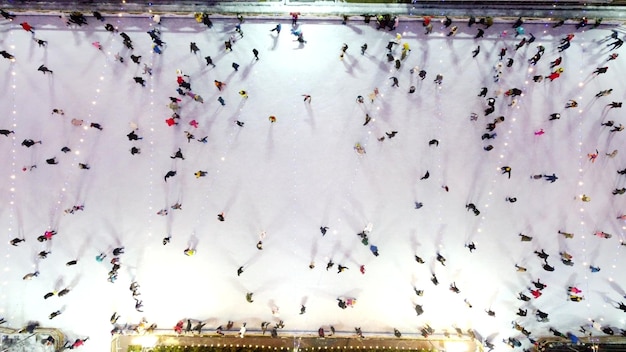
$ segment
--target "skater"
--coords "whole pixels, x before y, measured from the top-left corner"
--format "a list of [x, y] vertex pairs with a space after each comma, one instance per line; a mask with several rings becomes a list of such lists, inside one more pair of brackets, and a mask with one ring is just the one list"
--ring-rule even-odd
[[134, 77], [133, 78], [133, 79], [136, 83], [141, 85], [142, 87], [146, 87], [145, 86], [146, 81], [141, 77], [138, 76]]
[[258, 57], [259, 53], [258, 50], [255, 48], [254, 47], [252, 51], [255, 58], [255, 60], [259, 61], [257, 60], [259, 60], [259, 55]]
[[539, 252], [535, 250], [534, 253], [540, 258], [546, 261], [549, 256], [542, 248], [541, 252]]
[[19, 24], [21, 25], [20, 26], [26, 31], [34, 34], [34, 28], [27, 22], [23, 22]]
[[53, 71], [48, 69], [45, 65], [44, 66], [43, 64], [38, 67], [38, 71], [42, 72], [44, 74], [48, 73], [53, 74]]
[[190, 53], [196, 54], [200, 50], [195, 42], [191, 42], [190, 45]]
[[29, 148], [34, 145], [37, 144], [42, 144], [42, 142], [41, 140], [37, 141], [35, 141], [31, 139], [26, 139], [22, 141], [21, 145], [26, 147]]
[[11, 54], [10, 54], [4, 50], [2, 50], [1, 52], [0, 50], [0, 54], [2, 57], [12, 61], [14, 61], [14, 56]]
[[607, 90], [603, 90], [597, 93], [595, 96], [597, 98], [604, 96], [610, 95], [611, 94], [613, 89], [609, 89]]
[[507, 166], [504, 166], [499, 169], [502, 171], [502, 174], [507, 174], [509, 179], [510, 179], [511, 175], [511, 169], [512, 171], [511, 167]]
[[279, 33], [280, 35], [281, 27], [282, 27], [280, 23], [278, 24], [271, 30], [269, 31], [271, 32], [276, 31], [278, 35]]
[[25, 239], [21, 238], [23, 239], [17, 238], [15, 238], [11, 240], [10, 243], [13, 246], [18, 246], [19, 243], [24, 242], [25, 242]]
[[540, 279], [536, 280], [538, 281], [532, 281], [532, 283], [537, 289], [542, 290], [546, 288], [548, 286], [540, 282]]
[[549, 75], [544, 77], [547, 79], [550, 79], [551, 82], [560, 77], [561, 73], [565, 70], [562, 68], [558, 68], [558, 69], [554, 71]]
[[204, 58], [206, 62], [206, 66], [213, 65], [211, 66], [215, 67], [215, 64], [214, 64], [212, 59], [211, 56], [207, 56]]
[[364, 55], [368, 47], [367, 43], [364, 43], [361, 47], [361, 55]]
[[14, 19], [15, 19], [16, 15], [5, 11], [6, 10], [0, 9], [0, 15], [5, 19], [11, 21]]
[[480, 46], [481, 45], [477, 46], [477, 48], [472, 51], [472, 57], [475, 58], [480, 52]]
[[611, 102], [611, 103], [607, 105], [610, 109], [617, 108], [621, 108], [622, 106], [622, 102]]
[[23, 278], [23, 280], [28, 281], [28, 280], [32, 280], [34, 277], [38, 277], [39, 275], [39, 271], [34, 271], [36, 272], [26, 274]]
[[554, 183], [558, 178], [554, 173], [551, 175], [543, 175], [543, 176], [547, 182]]
[[553, 68], [561, 64], [562, 60], [562, 57], [558, 57], [558, 58], [551, 62], [550, 63], [550, 68]]
[[128, 141], [139, 140], [143, 139], [143, 137], [139, 137], [135, 132], [134, 130], [127, 134], [127, 138], [130, 140]]
[[178, 148], [178, 149], [173, 156], [170, 156], [171, 159], [174, 159], [179, 158], [183, 160], [185, 160], [185, 159], [182, 152], [181, 148]]
[[58, 316], [62, 314], [63, 313], [59, 310], [52, 312], [49, 316], [50, 321], [52, 319], [53, 319]]
[[393, 82], [392, 87], [399, 87], [399, 83], [397, 78], [395, 77], [390, 77], [389, 80], [390, 78]]
[[608, 69], [608, 66], [604, 66], [606, 67], [600, 67], [596, 68], [596, 70], [592, 73], [598, 75], [606, 73]]
[[171, 170], [169, 171], [168, 171], [164, 177], [165, 182], [167, 182], [167, 179], [176, 175], [177, 172], [172, 170]]

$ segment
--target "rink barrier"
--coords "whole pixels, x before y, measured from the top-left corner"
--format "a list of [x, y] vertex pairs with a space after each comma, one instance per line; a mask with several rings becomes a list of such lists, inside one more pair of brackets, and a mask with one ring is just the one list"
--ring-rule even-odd
[[[172, 18], [194, 18], [194, 13], [205, 12], [213, 18], [231, 18], [239, 14], [246, 16], [255, 16], [251, 19], [291, 21], [290, 12], [300, 12], [299, 21], [326, 19], [336, 21], [342, 21], [344, 15], [358, 17], [364, 14], [388, 14], [399, 17], [401, 21], [421, 21], [423, 16], [431, 16], [434, 21], [444, 18], [443, 13], [455, 21], [466, 21], [471, 15], [477, 18], [494, 17], [494, 23], [510, 23], [521, 17], [528, 23], [553, 23], [560, 19], [568, 19], [565, 24], [577, 24], [582, 15], [586, 16], [592, 26], [594, 18], [603, 18], [604, 25], [620, 25], [626, 18], [625, 6], [602, 5], [602, 0], [591, 5], [572, 2], [563, 2], [556, 6], [552, 3], [514, 0], [510, 2], [482, 1], [417, 1], [413, 3], [362, 3], [327, 1], [297, 1], [284, 0], [257, 2], [248, 1], [240, 2], [194, 2], [178, 1], [174, 4], [159, 4], [155, 2], [150, 6], [146, 2], [134, 3], [127, 1], [121, 7], [119, 3], [105, 2], [99, 3], [97, 8], [105, 17], [124, 15], [131, 17], [149, 17], [158, 13], [163, 19]], [[62, 13], [67, 14], [72, 11], [83, 11], [88, 20], [94, 21], [91, 12], [95, 9], [92, 2], [71, 4], [55, 1], [47, 1], [37, 2], [37, 10], [33, 9], [32, 3], [0, 0], [0, 7], [20, 15], [43, 15], [58, 16]], [[350, 18], [350, 21], [358, 21], [362, 18]]]
[[399, 338], [390, 333], [384, 332], [375, 334], [368, 332], [364, 332], [365, 338], [356, 337], [354, 331], [338, 331], [332, 336], [319, 337], [316, 331], [288, 331], [280, 330], [278, 338], [272, 338], [268, 332], [263, 336], [260, 331], [246, 331], [245, 338], [240, 338], [237, 330], [225, 331], [225, 336], [218, 335], [213, 332], [201, 335], [195, 334], [172, 334], [171, 330], [155, 331], [151, 334], [115, 335], [112, 340], [111, 352], [132, 352], [141, 351], [142, 343], [152, 339], [153, 346], [142, 345], [147, 351], [152, 347], [158, 351], [158, 347], [186, 351], [193, 347], [221, 348], [225, 351], [237, 352], [240, 348], [262, 350], [315, 351], [319, 350], [330, 351], [388, 351], [402, 350], [419, 351], [441, 350], [448, 344], [462, 344], [467, 347], [468, 351], [484, 351], [481, 343], [465, 334], [460, 337], [453, 333], [451, 337], [446, 337], [442, 334], [434, 334], [426, 338], [417, 333], [405, 333]]

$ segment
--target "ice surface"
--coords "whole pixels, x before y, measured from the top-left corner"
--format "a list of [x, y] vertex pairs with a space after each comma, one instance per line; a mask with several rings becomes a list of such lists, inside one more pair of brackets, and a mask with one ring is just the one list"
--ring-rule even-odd
[[[537, 41], [516, 51], [512, 25], [501, 22], [486, 30], [485, 38], [473, 39], [478, 27], [461, 23], [454, 37], [437, 21], [431, 35], [425, 35], [420, 21], [402, 21], [395, 31], [379, 30], [354, 17], [346, 24], [317, 18], [299, 21], [307, 44], [300, 45], [290, 33], [290, 19], [246, 19], [232, 52], [224, 52], [224, 41], [235, 33], [236, 19], [216, 19], [211, 30], [189, 18], [163, 18], [161, 29], [166, 44], [162, 55], [153, 54], [148, 30], [155, 28], [149, 17], [111, 17], [106, 19], [131, 37], [142, 64], [133, 63], [118, 34], [110, 34], [93, 17], [83, 28], [68, 28], [55, 16], [22, 16], [1, 25], [0, 48], [14, 55], [16, 62], [0, 59], [0, 128], [16, 132], [0, 139], [2, 159], [0, 225], [6, 240], [25, 237], [25, 244], [0, 246], [0, 312], [14, 328], [33, 320], [65, 330], [71, 338], [90, 336], [83, 351], [105, 351], [108, 347], [111, 313], [121, 313], [120, 323], [137, 323], [142, 316], [168, 330], [181, 318], [207, 319], [211, 329], [230, 320], [258, 329], [261, 321], [285, 320], [286, 330], [314, 332], [324, 324], [347, 332], [360, 325], [365, 335], [391, 332], [416, 333], [427, 323], [436, 329], [472, 328], [504, 350], [503, 338], [524, 336], [510, 326], [515, 319], [536, 337], [548, 335], [548, 327], [575, 332], [591, 318], [614, 327], [624, 328], [623, 313], [612, 306], [624, 296], [623, 221], [615, 219], [626, 211], [625, 196], [611, 194], [612, 189], [624, 187], [623, 132], [611, 133], [600, 122], [625, 123], [620, 109], [607, 109], [606, 104], [624, 99], [624, 58], [608, 62], [611, 26], [577, 29], [570, 25], [554, 29], [545, 24], [524, 24], [527, 39], [532, 32]], [[169, 96], [177, 97], [177, 68], [189, 77], [193, 91], [203, 97], [204, 105], [181, 95], [180, 126], [167, 127]], [[387, 42], [395, 40], [397, 32], [412, 49], [399, 70], [386, 60]], [[118, 282], [106, 282], [113, 247], [125, 246]], [[515, 298], [538, 278], [548, 285], [541, 297], [526, 303]], [[549, 62], [562, 55], [564, 72], [558, 80], [534, 83], [532, 76], [550, 74]], [[504, 46], [515, 63], [494, 83], [494, 67]], [[128, 285], [139, 281], [144, 313], [136, 312]], [[487, 123], [502, 115], [495, 140], [480, 140]], [[369, 241], [381, 251], [376, 258], [356, 235], [372, 223]], [[476, 96], [484, 85], [496, 100], [494, 113], [485, 117], [486, 98]], [[49, 42], [40, 48], [18, 24], [25, 20], [35, 27], [35, 37]], [[546, 272], [532, 250], [544, 249], [556, 271]], [[579, 303], [568, 301], [567, 286], [582, 288], [585, 299]], [[336, 297], [357, 297], [356, 307], [343, 310], [337, 308]], [[570, 32], [576, 33], [569, 50], [557, 52], [558, 42]], [[503, 92], [515, 87], [524, 91], [513, 106]], [[43, 299], [45, 292], [71, 287], [68, 296]], [[546, 53], [535, 67], [527, 62], [541, 44]], [[559, 259], [560, 250], [573, 254], [575, 266], [564, 266]], [[51, 241], [40, 243], [35, 239], [50, 228], [59, 232]], [[535, 322], [534, 308], [550, 313], [550, 323]], [[324, 269], [329, 259], [350, 269], [342, 273]], [[556, 183], [532, 179], [530, 175], [556, 173]], [[142, 140], [131, 142], [125, 137], [135, 123]], [[428, 71], [423, 81], [409, 70], [415, 67]], [[43, 141], [29, 148], [19, 145], [26, 138]], [[65, 215], [64, 210], [83, 203], [85, 210]], [[478, 217], [465, 209], [470, 201], [481, 211]], [[47, 76], [36, 70], [42, 63], [55, 72]], [[40, 276], [24, 282], [22, 276], [38, 269]], [[153, 76], [143, 75], [143, 62], [153, 67]], [[59, 308], [64, 313], [50, 322], [47, 315]], [[610, 67], [606, 75], [591, 75], [600, 66]], [[261, 252], [255, 246], [263, 230], [266, 234]], [[134, 75], [146, 78], [146, 88], [133, 82]], [[182, 254], [189, 245], [198, 251], [192, 258]], [[203, 56], [211, 55], [217, 68], [207, 67]], [[280, 35], [270, 31], [279, 20], [284, 26]], [[611, 96], [596, 98], [598, 91], [613, 88]], [[527, 318], [515, 316], [518, 307], [528, 308]], [[578, 109], [563, 108], [569, 99], [578, 101]], [[180, 146], [186, 160], [170, 158]], [[188, 51], [193, 40], [201, 50], [196, 56]], [[376, 140], [390, 131], [399, 131], [393, 139]], [[593, 235], [596, 230], [614, 235], [608, 240]], [[501, 173], [502, 166], [512, 166], [511, 179]], [[416, 317], [414, 303], [424, 306], [424, 315]], [[213, 84], [214, 79], [227, 83], [222, 93]], [[471, 254], [464, 244], [474, 241], [478, 250]], [[46, 260], [36, 259], [41, 250], [52, 251]], [[445, 267], [435, 260], [437, 251], [447, 259]], [[109, 255], [102, 264], [94, 259], [101, 251]], [[520, 242], [519, 232], [533, 237], [532, 242]], [[245, 292], [254, 292], [254, 304], [246, 303]], [[349, 46], [343, 61], [339, 59], [343, 42]], [[354, 151], [356, 142], [366, 148], [363, 156]], [[526, 273], [515, 272], [514, 263], [529, 268]], [[197, 139], [187, 142], [183, 131], [191, 131]], [[170, 169], [178, 172], [165, 183], [163, 177]], [[381, 94], [371, 103], [369, 96], [377, 87]], [[72, 118], [85, 120], [83, 127], [70, 124]], [[86, 127], [92, 122], [101, 123], [103, 131]], [[565, 239], [558, 230], [574, 233], [574, 239]], [[588, 265], [601, 266], [601, 272], [591, 274]], [[391, 87], [391, 76], [399, 78], [399, 88]], [[130, 155], [131, 146], [141, 147], [141, 154]], [[431, 272], [440, 279], [437, 287], [430, 282]], [[207, 177], [195, 178], [198, 169], [208, 171]], [[45, 159], [56, 157], [59, 165], [47, 165]], [[444, 75], [441, 86], [433, 82], [437, 74]], [[65, 115], [51, 114], [52, 108], [64, 109]], [[559, 120], [547, 121], [554, 112], [562, 114]], [[165, 246], [160, 241], [171, 233], [171, 243]], [[312, 103], [303, 102], [303, 93], [312, 95]], [[257, 48], [261, 60], [255, 61], [251, 49]], [[279, 307], [280, 317], [272, 316], [271, 307]], [[425, 290], [422, 297], [416, 296], [412, 287]], [[89, 163], [90, 170], [78, 169], [78, 163]], [[307, 305], [306, 315], [298, 315], [302, 303]], [[414, 255], [422, 256], [426, 264], [415, 263]], [[79, 259], [77, 266], [64, 266], [71, 259]], [[398, 44], [392, 54], [399, 58], [402, 49]], [[237, 91], [246, 90], [250, 98], [242, 99]], [[461, 294], [448, 290], [454, 281]], [[374, 119], [363, 127], [366, 113]], [[594, 163], [587, 156], [600, 151]], [[155, 214], [167, 207], [169, 216]], [[319, 226], [330, 227], [322, 237]], [[115, 62], [117, 52], [127, 60]], [[614, 159], [604, 155], [618, 149]], [[178, 201], [183, 209], [168, 208]], [[367, 42], [365, 56], [358, 48]], [[216, 220], [225, 211], [226, 222]], [[91, 44], [101, 42], [102, 52]], [[196, 140], [208, 135], [206, 144]], [[592, 201], [581, 202], [583, 193]]]

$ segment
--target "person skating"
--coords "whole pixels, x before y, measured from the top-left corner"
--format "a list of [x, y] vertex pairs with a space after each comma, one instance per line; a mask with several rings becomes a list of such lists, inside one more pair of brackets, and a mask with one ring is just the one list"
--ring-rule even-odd
[[29, 148], [32, 146], [36, 144], [42, 144], [42, 142], [41, 140], [37, 141], [35, 141], [31, 139], [24, 139], [21, 144], [21, 145], [26, 147]]
[[141, 85], [142, 87], [146, 87], [145, 86], [146, 81], [141, 77], [138, 76], [134, 77], [133, 78], [133, 79], [136, 83]]
[[26, 281], [32, 280], [34, 277], [38, 277], [39, 275], [39, 271], [34, 271], [36, 272], [25, 274], [27, 275], [23, 276], [23, 280]]
[[465, 244], [465, 247], [469, 249], [470, 253], [473, 253], [474, 250], [476, 250], [476, 247], [474, 242], [470, 242], [469, 244]]
[[143, 312], [142, 307], [143, 309], [143, 301], [141, 300], [135, 299], [135, 308], [137, 312]]
[[511, 175], [511, 169], [512, 171], [511, 167], [507, 166], [504, 166], [499, 169], [502, 171], [502, 174], [507, 174], [509, 179], [510, 179]]
[[446, 258], [444, 257], [439, 253], [437, 253], [436, 260], [442, 264], [444, 266], [445, 266]]
[[604, 66], [606, 67], [600, 67], [596, 68], [596, 69], [593, 73], [593, 74], [598, 75], [606, 73], [608, 69], [608, 66]]
[[532, 281], [532, 283], [537, 289], [542, 290], [546, 288], [548, 286], [543, 283], [540, 282], [540, 279], [536, 280], [538, 281]]
[[606, 105], [611, 109], [616, 108], [621, 108], [622, 106], [622, 102], [610, 102], [612, 103]]
[[196, 43], [194, 42], [190, 42], [190, 53], [195, 54], [200, 50]]
[[242, 266], [240, 266], [237, 270], [237, 276], [240, 276], [244, 271], [244, 267]]
[[478, 45], [472, 52], [472, 58], [475, 58], [480, 52], [480, 45]]
[[130, 56], [132, 61], [137, 64], [140, 64], [141, 60], [141, 56], [132, 55]]
[[16, 15], [14, 14], [12, 14], [2, 9], [0, 9], [0, 15], [5, 19], [11, 21], [14, 19], [15, 19]]
[[44, 74], [48, 73], [53, 74], [53, 71], [48, 69], [45, 65], [43, 65], [43, 64], [39, 66], [37, 70], [43, 73]]
[[247, 294], [246, 292], [246, 300], [248, 303], [252, 303], [254, 302], [253, 297], [252, 299], [253, 294], [252, 292], [248, 292]]
[[393, 80], [392, 87], [399, 87], [399, 83], [398, 78], [394, 77], [390, 77], [389, 79]]
[[390, 139], [396, 136], [398, 132], [399, 131], [392, 131], [390, 132], [385, 132], [386, 136]]
[[9, 60], [14, 61], [14, 57], [13, 55], [9, 53], [4, 50], [2, 50], [1, 52], [0, 50], [0, 55], [4, 58]]
[[545, 180], [551, 183], [555, 183], [554, 182], [559, 179], [558, 178], [555, 174], [554, 172], [552, 175], [546, 175], [544, 174], [543, 176]]
[[27, 22], [23, 22], [19, 24], [21, 25], [20, 26], [26, 31], [34, 34], [34, 28]]
[[13, 238], [9, 243], [13, 246], [18, 246], [19, 243], [24, 242], [25, 242], [25, 239], [23, 238], [19, 239], [21, 238]]
[[178, 149], [173, 156], [170, 156], [171, 159], [174, 159], [179, 158], [183, 160], [185, 160], [184, 156], [182, 152], [181, 148], [178, 148]]
[[433, 273], [432, 273], [431, 277], [431, 281], [436, 287], [439, 283], [439, 282], [435, 274]]
[[51, 320], [58, 316], [62, 314], [63, 313], [59, 310], [53, 312], [49, 315], [49, 319]]
[[604, 96], [610, 95], [612, 93], [613, 89], [609, 89], [607, 90], [603, 90], [597, 93], [595, 96], [597, 98]]
[[177, 172], [173, 170], [169, 170], [171, 171], [168, 171], [164, 177], [165, 182], [167, 182], [167, 179], [176, 175]]
[[276, 31], [278, 35], [279, 33], [280, 35], [281, 27], [282, 27], [280, 23], [278, 24], [274, 27], [274, 28], [269, 31], [272, 32]]
[[569, 100], [566, 104], [565, 106], [566, 110], [568, 108], [573, 108], [578, 106], [578, 103], [574, 100]]
[[547, 79], [550, 79], [551, 82], [560, 77], [561, 73], [565, 70], [564, 69], [559, 67], [559, 68], [552, 72], [551, 73], [550, 75], [544, 77]]
[[422, 315], [424, 311], [422, 305], [416, 304], [414, 308], [417, 315], [418, 316]]
[[210, 57], [212, 56], [207, 56], [204, 58], [206, 62], [206, 66], [212, 65], [214, 67], [216, 66], [213, 62], [212, 58]]
[[466, 204], [466, 208], [468, 211], [472, 211], [476, 217], [477, 216], [480, 215], [480, 211], [479, 211], [474, 203], [468, 203], [470, 204]]

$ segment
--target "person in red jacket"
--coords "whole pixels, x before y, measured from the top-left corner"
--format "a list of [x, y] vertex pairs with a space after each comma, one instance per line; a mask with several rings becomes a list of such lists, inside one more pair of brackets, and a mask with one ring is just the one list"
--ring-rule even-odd
[[20, 24], [24, 30], [29, 32], [34, 33], [34, 29], [30, 24], [26, 22], [25, 22], [20, 23]]
[[530, 290], [531, 293], [535, 299], [539, 298], [542, 294], [542, 292], [538, 289], [534, 290]]

